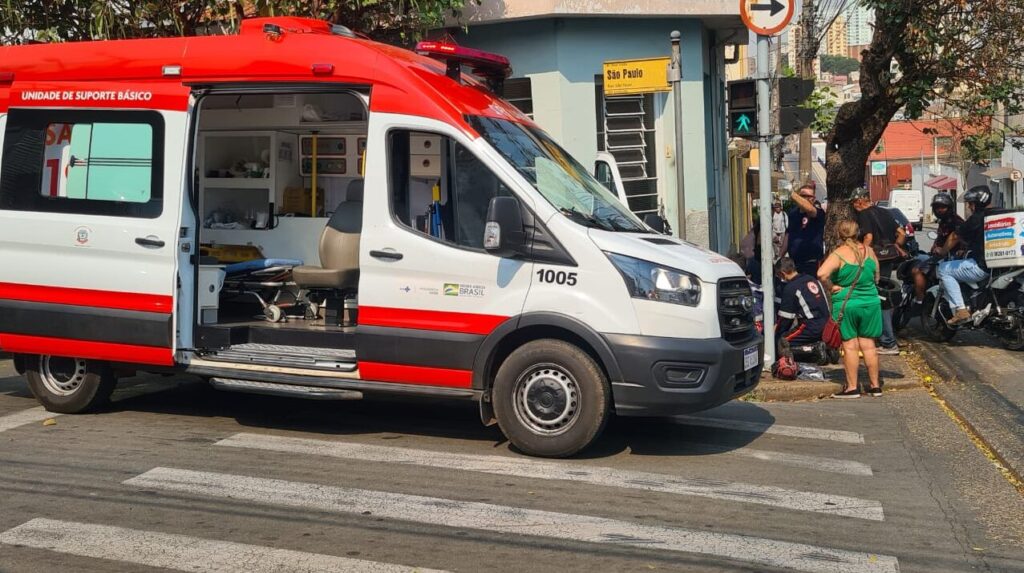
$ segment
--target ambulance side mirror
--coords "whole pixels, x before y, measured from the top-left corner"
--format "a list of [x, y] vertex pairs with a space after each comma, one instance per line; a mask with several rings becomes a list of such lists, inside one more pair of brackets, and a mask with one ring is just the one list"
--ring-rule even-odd
[[527, 252], [527, 242], [520, 204], [516, 198], [504, 196], [492, 198], [489, 203], [484, 233], [484, 247], [487, 252], [500, 257], [513, 257]]

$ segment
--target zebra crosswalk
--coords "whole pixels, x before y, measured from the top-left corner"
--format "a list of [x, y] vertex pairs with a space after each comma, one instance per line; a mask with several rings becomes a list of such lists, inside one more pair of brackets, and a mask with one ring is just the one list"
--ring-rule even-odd
[[[142, 495], [171, 500], [269, 510], [264, 519], [283, 514], [343, 516], [348, 527], [357, 527], [361, 520], [380, 531], [398, 523], [425, 526], [428, 531], [471, 530], [530, 547], [531, 540], [582, 548], [612, 548], [672, 555], [697, 556], [726, 564], [739, 562], [758, 570], [792, 570], [812, 573], [899, 572], [898, 556], [849, 545], [842, 547], [753, 534], [739, 522], [733, 532], [688, 521], [675, 521], [602, 511], [600, 503], [539, 509], [508, 496], [496, 501], [408, 493], [404, 484], [380, 480], [357, 487], [345, 484], [346, 469], [377, 464], [393, 475], [416, 471], [426, 476], [477, 475], [501, 476], [530, 483], [564, 483], [585, 491], [595, 502], [657, 493], [660, 499], [703, 499], [742, 514], [763, 515], [752, 508], [806, 515], [825, 531], [886, 521], [881, 501], [832, 492], [810, 491], [753, 483], [750, 478], [736, 482], [709, 477], [687, 477], [665, 472], [640, 471], [594, 460], [542, 460], [505, 453], [462, 453], [438, 447], [400, 447], [365, 443], [342, 436], [314, 436], [296, 432], [250, 431], [224, 434], [202, 445], [204, 454], [183, 464], [165, 463], [112, 482], [112, 488], [126, 496]], [[220, 573], [278, 571], [427, 572], [453, 568], [441, 556], [423, 564], [394, 559], [373, 560], [350, 557], [343, 538], [324, 545], [322, 551], [300, 551], [284, 542], [281, 547], [210, 538], [209, 529], [199, 535], [187, 529], [136, 527], [100, 519], [64, 519], [59, 513], [43, 512], [0, 531], [0, 557], [4, 546], [18, 546], [67, 555], [185, 571]], [[708, 445], [706, 455], [737, 455], [747, 463], [845, 475], [844, 480], [873, 479], [873, 468], [861, 461], [739, 446], [727, 450]], [[823, 440], [842, 443], [846, 452], [863, 451], [864, 437], [854, 432], [787, 426], [777, 434], [789, 440]], [[765, 430], [758, 423], [714, 417], [689, 417], [676, 423], [744, 432]], [[20, 427], [43, 419], [35, 408], [0, 418], [0, 429], [15, 435]], [[280, 468], [290, 462], [324, 471], [291, 476]], [[215, 461], [225, 456], [252, 461], [227, 471]]]

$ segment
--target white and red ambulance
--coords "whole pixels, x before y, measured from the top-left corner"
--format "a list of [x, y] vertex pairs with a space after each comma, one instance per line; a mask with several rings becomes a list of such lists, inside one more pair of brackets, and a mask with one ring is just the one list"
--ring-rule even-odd
[[325, 22], [294, 18], [244, 20], [239, 35], [0, 47], [0, 349], [13, 355], [36, 397], [49, 410], [72, 413], [87, 410], [109, 398], [118, 377], [138, 371], [194, 373], [220, 389], [325, 399], [353, 399], [371, 391], [476, 400], [485, 423], [497, 422], [513, 444], [530, 455], [569, 456], [590, 444], [611, 416], [655, 416], [703, 410], [754, 389], [762, 369], [761, 340], [754, 329], [751, 292], [740, 268], [722, 256], [650, 230], [532, 121], [489, 90], [510, 73], [507, 59], [449, 44], [422, 42], [416, 53], [370, 41]]

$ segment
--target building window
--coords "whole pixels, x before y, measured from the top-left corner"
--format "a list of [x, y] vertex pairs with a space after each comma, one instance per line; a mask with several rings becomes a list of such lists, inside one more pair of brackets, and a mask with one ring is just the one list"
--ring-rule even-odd
[[615, 159], [621, 176], [629, 207], [635, 214], [658, 213], [657, 179], [655, 150], [654, 107], [654, 94], [647, 94], [623, 96], [605, 96], [603, 90], [603, 76], [595, 75], [596, 124], [597, 150], [609, 152]]
[[0, 176], [0, 209], [147, 218], [157, 218], [162, 212], [162, 172], [163, 120], [157, 112], [14, 110], [9, 114], [3, 149], [3, 172]]
[[533, 120], [532, 85], [531, 78], [517, 78], [505, 80], [503, 90], [503, 98], [505, 99]]
[[388, 136], [391, 206], [394, 216], [401, 224], [415, 231], [450, 244], [473, 249], [483, 249], [483, 235], [490, 198], [512, 194], [487, 166], [462, 145], [442, 135], [408, 130], [394, 130]]

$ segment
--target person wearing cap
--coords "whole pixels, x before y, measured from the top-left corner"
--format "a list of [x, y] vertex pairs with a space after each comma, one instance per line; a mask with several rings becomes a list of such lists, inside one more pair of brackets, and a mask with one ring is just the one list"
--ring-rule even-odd
[[795, 264], [800, 273], [815, 276], [819, 265], [824, 255], [824, 233], [826, 216], [824, 210], [816, 204], [814, 184], [808, 183], [803, 185], [790, 196], [796, 206], [789, 211], [787, 231], [783, 241], [781, 252], [788, 254]]
[[[860, 186], [852, 195], [852, 205], [856, 222], [860, 230], [862, 242], [873, 249], [876, 253], [886, 247], [897, 246], [900, 252], [906, 239], [906, 233], [887, 209], [880, 208], [872, 204], [869, 189]], [[885, 355], [898, 355], [899, 351], [892, 322], [893, 311], [891, 305], [884, 304], [882, 310], [883, 330], [879, 339], [880, 347], [877, 353]], [[891, 280], [895, 259], [884, 260], [879, 259], [879, 276]]]

